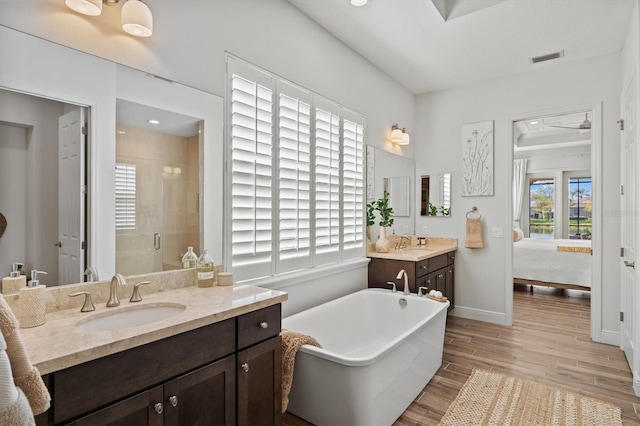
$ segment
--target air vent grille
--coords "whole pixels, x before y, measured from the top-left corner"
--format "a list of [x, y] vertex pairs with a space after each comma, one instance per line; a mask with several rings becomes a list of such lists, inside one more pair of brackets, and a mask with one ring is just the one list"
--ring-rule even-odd
[[547, 61], [564, 57], [564, 50], [561, 50], [561, 51], [548, 54], [539, 56], [537, 57], [530, 58], [530, 63], [535, 64], [541, 62]]

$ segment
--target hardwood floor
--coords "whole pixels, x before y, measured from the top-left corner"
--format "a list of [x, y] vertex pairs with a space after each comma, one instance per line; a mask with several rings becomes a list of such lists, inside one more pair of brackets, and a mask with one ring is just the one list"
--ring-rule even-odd
[[[622, 408], [622, 416], [624, 425], [640, 425], [640, 399], [633, 394], [631, 373], [621, 350], [617, 347], [592, 342], [590, 338], [590, 293], [544, 287], [534, 287], [533, 293], [529, 293], [529, 286], [519, 286], [514, 287], [514, 303], [513, 326], [509, 327], [448, 316], [442, 366], [423, 391], [397, 421], [394, 425], [437, 425], [474, 368], [478, 368], [528, 378], [535, 381], [614, 403]], [[294, 426], [309, 425], [305, 421], [285, 412], [283, 425]]]

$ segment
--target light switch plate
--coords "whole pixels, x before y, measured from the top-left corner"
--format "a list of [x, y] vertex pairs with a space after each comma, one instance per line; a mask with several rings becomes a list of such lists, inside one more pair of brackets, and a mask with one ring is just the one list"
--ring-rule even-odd
[[501, 227], [493, 227], [492, 230], [492, 237], [495, 238], [503, 238], [503, 228]]
[[403, 225], [402, 229], [403, 234], [407, 235], [408, 233], [408, 225]]
[[425, 235], [426, 236], [428, 232], [428, 228], [427, 226], [423, 226], [422, 229], [422, 235]]

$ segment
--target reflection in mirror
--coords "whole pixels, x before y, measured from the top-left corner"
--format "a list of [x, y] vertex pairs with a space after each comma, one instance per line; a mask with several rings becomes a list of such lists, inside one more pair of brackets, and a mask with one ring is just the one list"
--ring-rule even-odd
[[[394, 200], [392, 205], [394, 209], [394, 224], [389, 231], [393, 233], [407, 235], [415, 234], [415, 215], [412, 211], [412, 199], [416, 189], [412, 187], [411, 182], [415, 173], [415, 163], [413, 159], [405, 157], [371, 146], [366, 146], [367, 186], [367, 202], [374, 201], [383, 197], [386, 185], [392, 192], [397, 182], [401, 188], [395, 191], [397, 194], [406, 192], [407, 196], [397, 196], [404, 201], [396, 207]], [[376, 224], [371, 228], [372, 242], [376, 240], [379, 233], [378, 224], [380, 218], [376, 215]], [[391, 187], [388, 186], [391, 179]], [[390, 199], [394, 199], [393, 193]]]
[[393, 210], [394, 217], [405, 217], [410, 216], [410, 190], [409, 185], [410, 179], [407, 175], [402, 177], [398, 177], [384, 178], [384, 191], [388, 193], [389, 205]]
[[423, 175], [421, 178], [421, 216], [449, 217], [451, 213], [451, 174], [443, 174], [439, 175]]
[[0, 275], [7, 276], [14, 262], [24, 263], [23, 271], [28, 275], [30, 270], [35, 269], [48, 272], [40, 278], [43, 285], [52, 286], [84, 281], [84, 271], [88, 242], [85, 238], [87, 226], [85, 185], [88, 174], [85, 168], [87, 144], [83, 129], [89, 109], [79, 106], [12, 91], [0, 89], [0, 183], [0, 213], [6, 220], [6, 229], [0, 240]]
[[192, 246], [197, 254], [200, 250], [200, 150], [203, 127], [200, 119], [154, 108], [117, 98], [116, 117], [117, 124], [116, 139], [116, 270], [125, 275], [131, 275], [180, 268], [182, 257], [188, 247]]

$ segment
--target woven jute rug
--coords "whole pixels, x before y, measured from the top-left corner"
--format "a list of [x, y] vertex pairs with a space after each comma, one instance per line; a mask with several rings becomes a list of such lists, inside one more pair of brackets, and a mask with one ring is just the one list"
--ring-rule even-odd
[[470, 377], [464, 385], [440, 422], [441, 426], [480, 425], [609, 425], [621, 425], [621, 409], [613, 404], [567, 391], [536, 383], [532, 381], [476, 369], [474, 369]]

